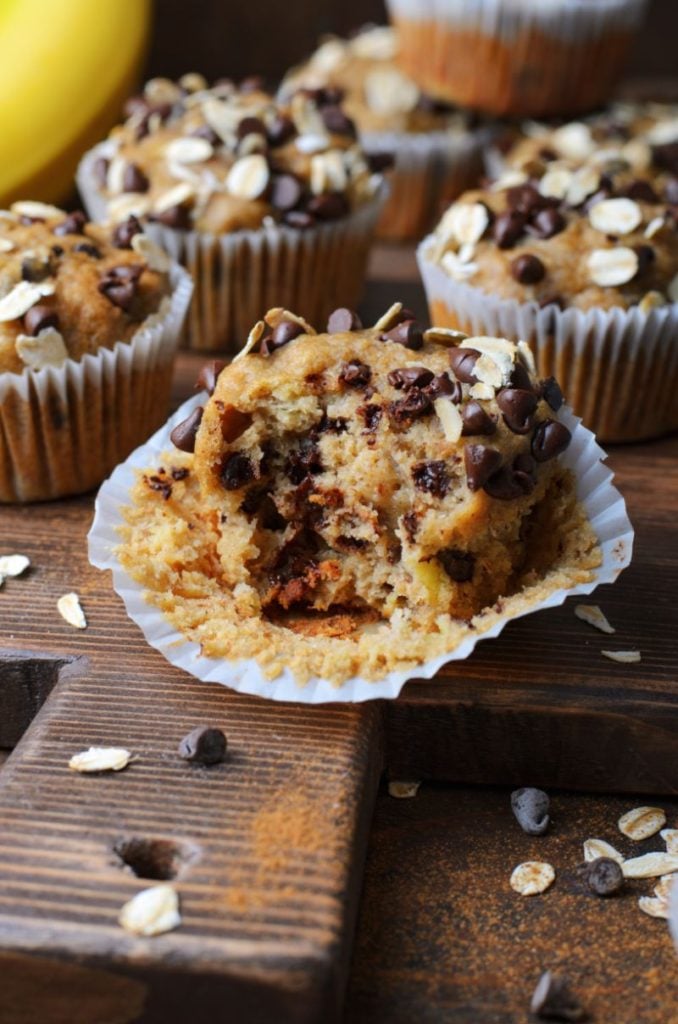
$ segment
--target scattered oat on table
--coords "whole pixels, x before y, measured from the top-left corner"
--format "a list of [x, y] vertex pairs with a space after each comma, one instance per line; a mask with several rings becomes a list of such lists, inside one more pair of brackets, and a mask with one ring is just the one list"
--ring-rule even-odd
[[108, 771], [120, 771], [128, 765], [132, 756], [128, 750], [114, 747], [110, 748], [90, 747], [89, 749], [72, 756], [68, 766], [72, 770], [84, 773], [92, 773]]
[[667, 920], [669, 919], [671, 894], [675, 879], [673, 875], [669, 875], [662, 877], [654, 889], [654, 897], [644, 896], [639, 897], [638, 903], [641, 910], [650, 916]]
[[577, 604], [574, 609], [574, 613], [577, 618], [594, 627], [600, 631], [607, 634], [614, 634], [616, 631], [609, 622], [599, 606], [595, 605]]
[[622, 868], [625, 878], [649, 878], [658, 877], [678, 871], [678, 856], [659, 851], [650, 853], [624, 861]]
[[388, 792], [390, 796], [401, 799], [411, 798], [415, 797], [421, 784], [420, 781], [392, 780], [388, 782]]
[[57, 602], [57, 609], [64, 620], [71, 625], [79, 629], [83, 629], [87, 627], [87, 622], [84, 613], [80, 604], [78, 595], [74, 591], [61, 596]]
[[667, 852], [673, 854], [678, 855], [678, 829], [667, 828], [669, 829], [662, 829], [660, 833], [661, 838], [665, 841]]
[[5, 577], [16, 577], [22, 574], [30, 565], [30, 560], [27, 556], [20, 554], [13, 554], [0, 556], [0, 576], [3, 582]]
[[618, 828], [622, 834], [635, 841], [641, 841], [654, 835], [666, 825], [666, 816], [662, 808], [641, 806], [627, 812], [618, 819]]
[[610, 660], [624, 664], [628, 664], [639, 663], [641, 660], [641, 655], [640, 651], [636, 650], [613, 651], [609, 650], [602, 650], [601, 654]]
[[624, 860], [624, 856], [610, 844], [601, 839], [591, 838], [584, 841], [583, 848], [585, 862], [589, 863], [601, 857], [609, 858], [621, 865]]
[[170, 885], [155, 885], [139, 892], [121, 908], [118, 920], [121, 926], [132, 934], [151, 937], [173, 930], [181, 924], [178, 895]]
[[548, 862], [528, 861], [518, 865], [511, 874], [510, 883], [512, 888], [521, 895], [528, 896], [540, 894], [546, 891], [555, 879], [555, 870]]

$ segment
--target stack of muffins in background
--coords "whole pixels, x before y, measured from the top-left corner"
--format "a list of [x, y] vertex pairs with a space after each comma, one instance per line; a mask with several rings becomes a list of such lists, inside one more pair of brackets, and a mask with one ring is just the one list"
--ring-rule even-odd
[[[77, 181], [90, 220], [36, 203], [16, 203], [0, 222], [0, 501], [48, 499], [92, 488], [166, 417], [172, 359], [179, 341], [196, 350], [232, 354], [242, 347], [252, 324], [270, 307], [301, 309], [311, 322], [323, 323], [333, 309], [359, 303], [372, 237], [419, 242], [418, 260], [433, 322], [440, 326], [529, 342], [540, 377], [557, 376], [574, 410], [606, 441], [655, 437], [678, 426], [678, 106], [608, 104], [646, 0], [443, 0], [389, 0], [393, 27], [368, 27], [349, 39], [329, 38], [270, 95], [259, 80], [207, 82], [200, 74], [151, 81], [127, 104], [125, 121], [81, 160]], [[506, 135], [510, 118], [508, 153], [492, 143]], [[552, 123], [518, 122], [519, 118], [552, 118]]]

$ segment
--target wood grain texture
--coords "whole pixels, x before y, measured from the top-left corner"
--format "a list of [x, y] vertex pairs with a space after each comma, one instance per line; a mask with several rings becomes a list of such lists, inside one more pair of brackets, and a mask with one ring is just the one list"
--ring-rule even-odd
[[[360, 914], [347, 1005], [346, 1024], [528, 1024], [537, 1020], [528, 1013], [531, 992], [545, 969], [566, 974], [593, 1024], [674, 1024], [678, 1019], [678, 964], [665, 921], [648, 917], [638, 909], [637, 897], [652, 892], [653, 880], [630, 881], [622, 894], [605, 900], [586, 891], [576, 873], [586, 837], [604, 837], [629, 857], [664, 847], [658, 836], [638, 844], [624, 838], [615, 827], [619, 815], [636, 805], [633, 799], [554, 793], [551, 800], [552, 826], [547, 836], [531, 837], [521, 832], [510, 811], [508, 790], [423, 785], [415, 799], [397, 801], [382, 792], [378, 798], [365, 874], [365, 894]], [[526, 859], [544, 860], [555, 866], [556, 882], [542, 896], [520, 897], [508, 886], [512, 868]], [[678, 800], [658, 800], [674, 827], [678, 824]]]

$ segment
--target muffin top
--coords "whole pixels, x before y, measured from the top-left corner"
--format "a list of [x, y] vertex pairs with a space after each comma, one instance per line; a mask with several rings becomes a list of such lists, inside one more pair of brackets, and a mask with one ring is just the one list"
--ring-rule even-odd
[[327, 37], [307, 62], [290, 71], [281, 88], [281, 95], [290, 97], [297, 88], [330, 88], [343, 90], [345, 110], [363, 133], [394, 131], [398, 132], [467, 131], [470, 117], [449, 104], [435, 100], [422, 92], [397, 66], [398, 44], [395, 29], [385, 26], [367, 26], [352, 38]]
[[643, 313], [678, 300], [678, 234], [674, 207], [659, 197], [651, 183], [637, 177], [625, 164], [614, 170], [609, 164], [604, 171], [588, 163], [574, 170], [560, 161], [550, 161], [539, 177], [536, 166], [528, 171], [511, 171], [488, 188], [466, 192], [447, 210], [424, 249], [425, 256], [439, 263], [450, 277], [498, 297], [580, 310], [640, 307]]
[[554, 128], [535, 122], [523, 125], [523, 136], [506, 152], [505, 163], [512, 169], [542, 176], [553, 163], [574, 169], [587, 163], [604, 174], [622, 172], [651, 182], [659, 198], [671, 204], [678, 204], [678, 105], [657, 103], [615, 103], [605, 110], [580, 121], [569, 122]]
[[280, 222], [297, 229], [343, 217], [375, 196], [381, 182], [357, 142], [354, 124], [341, 108], [337, 91], [323, 90], [296, 93], [287, 103], [279, 103], [261, 89], [259, 81], [248, 81], [237, 87], [225, 80], [209, 88], [201, 75], [188, 74], [177, 83], [162, 78], [147, 82], [143, 94], [127, 102], [128, 121], [111, 132], [108, 144], [110, 155], [97, 159], [92, 169], [102, 194], [107, 200], [108, 219], [118, 222], [131, 214], [177, 229], [221, 234]]
[[119, 341], [128, 341], [148, 315], [158, 312], [170, 290], [168, 257], [141, 233], [140, 225], [130, 222], [114, 230], [88, 223], [82, 212], [66, 213], [56, 207], [37, 202], [15, 202], [9, 211], [0, 211], [0, 371], [20, 373], [27, 367], [33, 370], [60, 365], [68, 358], [78, 360], [88, 353], [95, 353], [100, 347], [111, 348]]

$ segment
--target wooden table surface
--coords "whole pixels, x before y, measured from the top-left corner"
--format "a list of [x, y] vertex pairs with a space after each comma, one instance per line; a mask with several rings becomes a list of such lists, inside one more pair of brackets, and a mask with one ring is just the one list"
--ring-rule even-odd
[[[543, 968], [565, 971], [597, 1024], [674, 1024], [678, 1017], [678, 967], [664, 922], [641, 915], [635, 899], [652, 885], [635, 882], [623, 896], [606, 902], [583, 893], [575, 874], [584, 838], [597, 835], [616, 843], [615, 821], [640, 798], [606, 795], [607, 790], [678, 794], [678, 655], [674, 641], [678, 564], [678, 438], [614, 450], [610, 457], [638, 532], [634, 566], [598, 599], [619, 628], [618, 644], [643, 650], [642, 666], [617, 666], [599, 656], [604, 638], [573, 618], [571, 605], [518, 622], [432, 683], [411, 683], [396, 703], [311, 709], [271, 704], [204, 686], [175, 671], [144, 644], [104, 575], [88, 567], [84, 544], [92, 498], [0, 511], [0, 551], [25, 549], [36, 566], [24, 581], [11, 581], [0, 595], [3, 631], [0, 647], [0, 750], [22, 741], [0, 775], [0, 1024], [102, 1024], [221, 1020], [225, 1004], [243, 1023], [333, 1020], [343, 999], [366, 844], [368, 855], [345, 1012], [346, 1023], [522, 1024], [531, 990]], [[111, 856], [114, 839], [129, 832], [163, 839], [181, 853], [196, 843], [202, 854], [177, 880], [187, 907], [186, 928], [149, 944], [131, 944], [114, 924], [119, 904], [142, 884]], [[424, 783], [416, 799], [396, 801], [381, 789], [368, 839], [378, 771], [384, 766], [390, 777], [542, 785], [598, 790], [600, 795], [554, 794], [554, 830], [539, 840], [523, 835], [510, 815], [507, 790]], [[370, 323], [397, 297], [426, 317], [411, 250], [378, 248], [374, 256], [363, 316]], [[183, 731], [206, 718], [225, 724], [235, 753], [226, 771], [197, 782], [172, 753]], [[127, 738], [143, 756], [123, 779], [80, 780], [64, 767], [74, 748]], [[507, 886], [514, 864], [535, 857], [553, 862], [559, 876], [552, 891], [528, 901]], [[92, 626], [81, 636], [54, 617], [54, 598], [72, 588], [82, 588]], [[252, 841], [252, 828], [263, 814], [269, 832], [283, 826], [284, 863]], [[175, 402], [187, 397], [201, 359], [184, 354], [178, 362]], [[658, 801], [678, 827], [678, 801], [666, 795]], [[305, 818], [289, 832], [285, 806], [295, 815], [302, 800]]]

